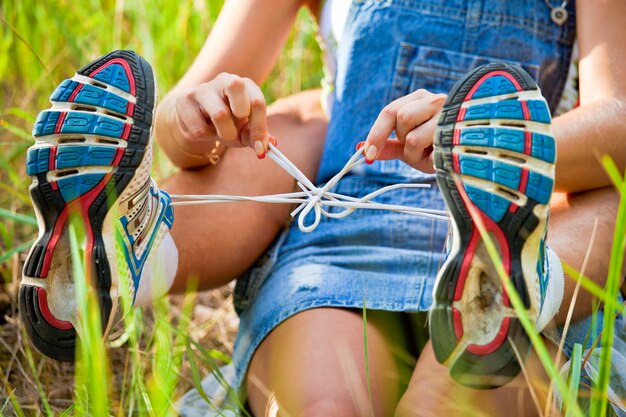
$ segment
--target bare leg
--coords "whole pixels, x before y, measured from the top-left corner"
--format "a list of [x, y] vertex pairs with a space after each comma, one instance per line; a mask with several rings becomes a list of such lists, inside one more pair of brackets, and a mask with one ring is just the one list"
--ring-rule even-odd
[[391, 351], [401, 346], [405, 337], [397, 313], [368, 311], [368, 332], [369, 376], [373, 405], [369, 402], [364, 351], [363, 320], [359, 310], [320, 308], [302, 312], [290, 318], [273, 330], [256, 351], [250, 365], [247, 380], [249, 403], [255, 416], [332, 417], [392, 416], [396, 405], [409, 379], [410, 367], [402, 366]]
[[[174, 227], [171, 232], [179, 252], [179, 264], [173, 291], [184, 291], [188, 279], [197, 279], [201, 289], [213, 288], [224, 284], [235, 278], [249, 267], [263, 252], [286, 222], [291, 206], [248, 202], [231, 203], [182, 207], [176, 207]], [[255, 195], [294, 192], [295, 180], [269, 159], [258, 160], [254, 152], [247, 148], [237, 149], [233, 148], [227, 150], [219, 164], [196, 170], [180, 171], [167, 180], [163, 188], [171, 194], [218, 194]], [[320, 94], [318, 90], [305, 92], [277, 101], [268, 108], [268, 123], [270, 133], [276, 137], [280, 150], [310, 178], [314, 179], [322, 153], [327, 122], [320, 105]]]
[[[532, 417], [540, 415], [531, 395], [528, 385], [523, 374], [504, 386], [493, 390], [477, 390], [465, 387], [455, 382], [448, 374], [448, 368], [438, 363], [434, 355], [430, 341], [421, 354], [411, 380], [409, 387], [401, 400], [395, 415], [397, 417], [432, 417], [438, 416], [458, 417], [465, 416], [469, 417], [482, 416]], [[532, 388], [537, 396], [542, 414], [543, 413], [550, 381], [534, 351], [524, 366], [532, 382]], [[554, 346], [548, 343], [553, 357], [556, 350]]]
[[[618, 195], [611, 187], [573, 195], [557, 194], [553, 196], [549, 225], [548, 244], [558, 255], [562, 261], [580, 271], [592, 236], [592, 232], [596, 218], [598, 224], [590, 255], [590, 260], [585, 271], [585, 275], [600, 285], [605, 286], [608, 271], [610, 254], [613, 241], [613, 233], [619, 200]], [[584, 290], [579, 292], [578, 298], [575, 303], [574, 319], [579, 319], [591, 314], [593, 297]], [[565, 279], [565, 288], [564, 303], [555, 319], [556, 323], [561, 324], [565, 321], [576, 283], [575, 279]]]

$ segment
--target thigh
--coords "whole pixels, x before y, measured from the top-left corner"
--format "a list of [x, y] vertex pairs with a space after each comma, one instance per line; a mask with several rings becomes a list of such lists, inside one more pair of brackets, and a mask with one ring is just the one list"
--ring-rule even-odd
[[[533, 400], [527, 381], [522, 373], [515, 379], [503, 387], [491, 390], [477, 390], [465, 387], [455, 382], [448, 374], [448, 368], [438, 363], [435, 358], [431, 343], [428, 344], [421, 354], [407, 390], [401, 401], [395, 417], [431, 417], [439, 416], [458, 417], [483, 416], [530, 417], [542, 415], [545, 407], [550, 381], [534, 351], [525, 365], [525, 369], [532, 383], [532, 388], [537, 397], [540, 411]], [[551, 344], [547, 344], [552, 357], [556, 357], [556, 348]]]
[[[548, 227], [549, 232], [547, 243], [558, 255], [563, 262], [578, 270], [582, 268], [585, 257], [591, 243], [591, 249], [589, 256], [590, 261], [586, 267], [584, 274], [603, 287], [606, 282], [614, 233], [615, 222], [619, 201], [619, 194], [612, 188], [605, 188], [582, 193], [572, 194], [554, 193], [551, 205], [551, 214]], [[581, 319], [591, 314], [593, 307], [591, 294], [582, 290], [574, 301], [576, 306], [573, 319]], [[566, 278], [564, 302], [568, 304], [570, 300], [576, 284], [575, 280]], [[556, 323], [563, 323], [567, 314], [569, 305], [561, 309], [556, 319]], [[593, 242], [591, 241], [594, 225], [597, 221], [597, 228]]]
[[[411, 365], [403, 364], [402, 357], [404, 334], [400, 313], [378, 312], [367, 312], [367, 344], [368, 360], [366, 364], [362, 314], [356, 310], [329, 308], [319, 308], [305, 311], [290, 318], [273, 330], [262, 343], [253, 357], [249, 368], [246, 384], [249, 396], [249, 403], [255, 416], [294, 416], [303, 417], [320, 416], [331, 417], [392, 416], [397, 403], [408, 381]], [[372, 402], [370, 407], [367, 374], [368, 370]], [[274, 410], [278, 412], [269, 413], [265, 410]]]
[[[188, 277], [199, 280], [201, 289], [211, 288], [224, 284], [241, 274], [260, 256], [289, 218], [290, 206], [249, 202], [203, 205], [177, 206], [175, 210], [175, 222], [171, 232], [179, 251], [179, 265], [174, 290], [184, 290]], [[294, 190], [295, 181], [269, 158], [259, 160], [253, 151], [247, 148], [229, 148], [217, 165], [194, 170], [184, 170], [176, 173], [165, 182], [163, 188], [171, 194], [210, 194], [259, 195], [290, 192]], [[321, 108], [319, 91], [309, 91], [276, 102], [268, 108], [268, 122], [270, 133], [276, 137], [281, 151], [310, 178], [315, 177], [323, 148], [327, 122]]]

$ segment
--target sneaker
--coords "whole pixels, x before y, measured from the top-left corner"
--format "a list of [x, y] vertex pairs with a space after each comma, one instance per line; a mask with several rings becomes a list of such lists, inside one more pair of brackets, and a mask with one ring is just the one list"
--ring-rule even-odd
[[555, 289], [551, 290], [547, 264], [548, 258], [558, 258], [546, 255], [545, 237], [554, 182], [555, 142], [551, 132], [551, 118], [548, 106], [535, 82], [524, 70], [517, 66], [497, 63], [477, 68], [457, 83], [447, 98], [435, 136], [434, 149], [437, 181], [451, 216], [451, 238], [450, 253], [438, 274], [434, 290], [434, 304], [431, 312], [430, 329], [434, 351], [438, 361], [449, 367], [451, 376], [460, 383], [476, 388], [499, 387], [514, 378], [521, 369], [515, 350], [525, 359], [530, 352], [529, 339], [514, 311], [496, 269], [487, 252], [476, 223], [478, 219], [483, 223], [528, 314], [541, 327], [553, 318], [561, 303], [563, 278], [553, 280]]
[[103, 332], [108, 333], [119, 305], [119, 289], [121, 280], [127, 280], [133, 300], [144, 267], [173, 223], [173, 213], [168, 195], [158, 189], [150, 177], [151, 159], [151, 128], [155, 103], [155, 83], [150, 65], [132, 51], [115, 51], [81, 68], [73, 78], [63, 81], [51, 95], [52, 108], [39, 113], [33, 132], [35, 143], [27, 152], [27, 174], [33, 178], [30, 193], [39, 226], [39, 235], [31, 250], [24, 266], [19, 295], [20, 313], [32, 344], [45, 355], [59, 360], [72, 361], [75, 355], [77, 312], [69, 242], [68, 223], [69, 216], [79, 216], [85, 228], [85, 238], [82, 246], [87, 279], [93, 284], [99, 298]]

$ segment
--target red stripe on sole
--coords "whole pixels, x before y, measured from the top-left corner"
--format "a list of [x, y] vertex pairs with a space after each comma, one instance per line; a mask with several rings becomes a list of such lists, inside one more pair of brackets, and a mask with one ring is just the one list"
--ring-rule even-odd
[[461, 314], [459, 310], [453, 307], [452, 306], [452, 310], [454, 329], [455, 335], [457, 339], [457, 340], [461, 340], [463, 336], [464, 333], [462, 323], [462, 319]]
[[[473, 204], [461, 183], [457, 183], [456, 186], [467, 210], [470, 215], [473, 211], [479, 215], [487, 231], [495, 237], [500, 249], [503, 264], [506, 274], [510, 275], [511, 264], [510, 249], [506, 237], [497, 224]], [[481, 238], [480, 234], [476, 228], [474, 228], [465, 252], [455, 287], [454, 297], [454, 301], [458, 301], [462, 298], [468, 273], [479, 241]], [[504, 318], [497, 335], [490, 343], [483, 345], [472, 345], [466, 349], [474, 353], [484, 355], [495, 351], [504, 341], [508, 332], [509, 324], [510, 319]], [[502, 294], [502, 302], [506, 307], [510, 306], [509, 297], [503, 284], [501, 288]], [[455, 334], [463, 331], [459, 314], [458, 322], [453, 316], [455, 328]], [[455, 326], [461, 326], [458, 331]]]
[[72, 93], [68, 99], [68, 102], [74, 102], [75, 98], [80, 91], [83, 87], [83, 84], [78, 84], [75, 88]]
[[454, 129], [453, 136], [453, 145], [456, 146], [460, 144], [460, 129]]
[[461, 174], [459, 158], [458, 154], [453, 153], [452, 156], [453, 164], [453, 168], [455, 172]]
[[120, 138], [127, 141], [131, 130], [131, 125], [129, 124], [125, 124], [123, 130], [122, 137]]
[[518, 189], [521, 193], [525, 193], [527, 187], [528, 179], [529, 174], [527, 169], [522, 169], [521, 171], [521, 175], [520, 184]]
[[470, 345], [467, 347], [467, 351], [473, 354], [478, 355], [487, 355], [492, 353], [498, 349], [507, 338], [510, 321], [510, 317], [505, 317], [502, 321], [500, 328], [496, 336], [490, 343], [483, 345]]
[[497, 71], [489, 72], [480, 78], [468, 93], [463, 101], [469, 101], [473, 96], [477, 90], [482, 84], [484, 81], [490, 77], [499, 75], [504, 77], [511, 81], [518, 91], [522, 91], [522, 88], [516, 79], [509, 73], [504, 71], [499, 70]]
[[41, 313], [46, 321], [52, 326], [60, 330], [66, 331], [72, 329], [73, 325], [68, 321], [63, 321], [56, 318], [51, 312], [48, 305], [47, 300], [47, 296], [46, 291], [42, 288], [37, 288], [38, 301], [38, 305]]
[[123, 148], [118, 148], [116, 151], [116, 153], [114, 159], [112, 163], [112, 166], [119, 166], [120, 163], [125, 151]]
[[57, 121], [54, 132], [55, 134], [59, 134], [60, 132], [67, 113], [65, 112], [61, 112]]
[[459, 111], [459, 113], [457, 117], [457, 122], [465, 120], [464, 119], [466, 114], [467, 108], [463, 107], [461, 107]]
[[[85, 253], [86, 259], [90, 259], [93, 246], [93, 232], [88, 213], [90, 206], [104, 188], [109, 181], [113, 174], [109, 172], [93, 189], [66, 205], [59, 215], [51, 237], [48, 243], [44, 257], [40, 278], [46, 278], [48, 275], [54, 251], [62, 233], [70, 212], [79, 213], [84, 222], [87, 236], [87, 249]], [[90, 266], [90, 262], [86, 262], [86, 267], [89, 272]], [[91, 250], [89, 247], [91, 244]]]
[[133, 116], [134, 112], [135, 105], [133, 103], [129, 102], [127, 104], [127, 109], [126, 114], [131, 117]]
[[89, 74], [89, 77], [93, 77], [107, 67], [114, 64], [120, 64], [124, 69], [127, 77], [129, 81], [130, 89], [130, 94], [134, 96], [136, 95], [136, 91], [135, 80], [131, 70], [130, 66], [126, 60], [119, 58], [114, 58], [103, 65]]
[[52, 171], [56, 169], [56, 158], [57, 148], [58, 147], [54, 146], [50, 148], [49, 155], [49, 166], [47, 170]]

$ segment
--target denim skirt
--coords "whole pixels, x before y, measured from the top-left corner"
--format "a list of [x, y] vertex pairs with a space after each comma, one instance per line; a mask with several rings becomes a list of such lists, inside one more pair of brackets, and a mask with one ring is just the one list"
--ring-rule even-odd
[[[368, 309], [411, 312], [428, 310], [432, 302], [433, 287], [437, 271], [445, 256], [444, 249], [448, 226], [447, 221], [393, 212], [367, 209], [355, 211], [345, 219], [324, 218], [312, 233], [301, 232], [295, 222], [283, 232], [256, 265], [237, 281], [235, 292], [235, 307], [240, 317], [240, 327], [234, 349], [233, 360], [237, 376], [232, 388], [240, 387], [253, 354], [267, 334], [279, 324], [300, 311], [320, 307], [362, 308], [365, 303]], [[426, 181], [427, 188], [397, 189], [377, 197], [375, 202], [441, 210], [446, 208], [435, 181]], [[378, 181], [368, 176], [352, 175], [341, 180], [333, 191], [346, 195], [361, 197], [389, 184]]]

